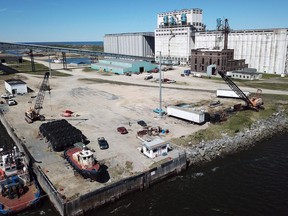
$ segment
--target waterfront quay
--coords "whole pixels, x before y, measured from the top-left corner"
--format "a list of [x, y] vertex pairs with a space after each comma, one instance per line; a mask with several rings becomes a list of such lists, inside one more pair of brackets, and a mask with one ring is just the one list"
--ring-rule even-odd
[[[73, 126], [80, 130], [86, 136], [89, 141], [88, 147], [95, 150], [96, 159], [107, 169], [107, 176], [103, 181], [99, 182], [84, 178], [76, 172], [63, 156], [63, 151], [57, 152], [53, 151], [50, 144], [39, 133], [39, 126], [45, 122], [38, 121], [28, 124], [25, 120], [24, 112], [33, 104], [32, 100], [37, 93], [37, 87], [44, 77], [24, 74], [22, 77], [28, 85], [34, 92], [16, 96], [17, 106], [11, 106], [1, 103], [1, 121], [20, 150], [24, 151], [31, 164], [41, 186], [57, 210], [62, 215], [80, 215], [92, 209], [116, 200], [122, 196], [133, 191], [143, 190], [155, 183], [169, 176], [174, 175], [186, 169], [187, 161], [185, 151], [170, 143], [172, 150], [155, 158], [149, 158], [139, 151], [143, 140], [137, 138], [137, 131], [143, 127], [137, 124], [137, 120], [143, 120], [149, 125], [169, 129], [169, 133], [159, 135], [163, 140], [168, 141], [179, 132], [189, 133], [199, 126], [188, 124], [172, 127], [178, 120], [159, 118], [158, 114], [152, 111], [157, 105], [151, 96], [157, 95], [157, 89], [140, 87], [153, 94], [147, 94], [147, 103], [143, 104], [139, 87], [128, 87], [124, 92], [118, 85], [111, 89], [111, 84], [94, 84], [84, 83], [73, 75], [66, 78], [53, 77], [50, 79], [51, 95], [46, 92], [45, 98], [41, 112], [46, 118], [45, 123], [61, 119], [65, 119]], [[109, 148], [105, 150], [100, 149], [97, 141], [97, 137], [105, 137], [109, 144]], [[75, 115], [68, 118], [63, 117], [62, 112], [67, 109], [74, 111]], [[120, 134], [116, 129], [121, 126], [126, 126], [128, 134]], [[135, 104], [129, 100], [126, 90], [132, 91], [131, 95]]]
[[[63, 151], [57, 152], [53, 151], [50, 144], [39, 133], [39, 128], [44, 122], [38, 121], [28, 124], [25, 120], [25, 113], [33, 104], [44, 76], [39, 75], [18, 73], [15, 77], [25, 81], [32, 92], [22, 95], [16, 95], [17, 105], [13, 106], [4, 103], [0, 105], [2, 113], [1, 120], [9, 134], [20, 149], [25, 152], [27, 159], [32, 161], [33, 169], [38, 178], [40, 184], [55, 207], [61, 215], [81, 215], [87, 211], [116, 200], [128, 193], [145, 189], [168, 176], [176, 174], [186, 169], [188, 157], [204, 159], [210, 159], [209, 150], [211, 146], [206, 146], [202, 143], [203, 148], [188, 149], [171, 142], [172, 138], [184, 137], [202, 129], [208, 128], [211, 123], [196, 124], [167, 116], [161, 117], [152, 110], [159, 107], [159, 84], [153, 80], [145, 80], [146, 73], [130, 76], [108, 75], [93, 71], [85, 72], [80, 68], [71, 67], [67, 70], [58, 70], [70, 76], [60, 77], [52, 76], [49, 80], [51, 94], [46, 93], [40, 113], [44, 115], [47, 122], [64, 119], [83, 133], [89, 141], [88, 147], [95, 150], [96, 159], [107, 169], [107, 178], [100, 182], [85, 179], [72, 168], [63, 156]], [[174, 70], [165, 72], [164, 77], [176, 80], [177, 83], [163, 84], [163, 97], [162, 106], [182, 104], [190, 104], [202, 110], [208, 110], [204, 103], [209, 105], [211, 101], [219, 100], [216, 96], [216, 88], [227, 88], [225, 83], [220, 84], [210, 79], [202, 79], [195, 77], [186, 77], [180, 76], [185, 68], [175, 66]], [[161, 154], [154, 158], [149, 158], [140, 151], [144, 140], [155, 139], [157, 136], [170, 143], [172, 150], [165, 154]], [[161, 133], [156, 136], [144, 137], [137, 137], [139, 130], [144, 129], [137, 122], [144, 119], [148, 126], [164, 129], [170, 133]], [[221, 99], [221, 108], [229, 107], [240, 102], [236, 99]], [[98, 137], [105, 137], [109, 144], [109, 148], [105, 150], [100, 149], [97, 141]], [[128, 134], [121, 134], [117, 131], [117, 127], [127, 127]], [[73, 115], [67, 118], [63, 115], [65, 110], [73, 111]], [[59, 65], [51, 63], [52, 70], [58, 69]], [[245, 88], [244, 91], [256, 92], [253, 88]], [[0, 89], [4, 90], [4, 83], [0, 82]], [[39, 63], [49, 64], [39, 59]], [[265, 93], [270, 91], [265, 89]]]

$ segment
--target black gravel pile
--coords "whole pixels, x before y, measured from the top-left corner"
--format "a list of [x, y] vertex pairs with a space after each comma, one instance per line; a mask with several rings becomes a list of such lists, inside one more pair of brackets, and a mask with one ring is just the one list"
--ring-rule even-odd
[[41, 124], [39, 128], [40, 133], [45, 137], [47, 141], [49, 141], [54, 151], [62, 151], [72, 146], [76, 143], [79, 142], [87, 143], [87, 138], [83, 135], [81, 131], [73, 126], [65, 120], [64, 119], [62, 120], [58, 120]]

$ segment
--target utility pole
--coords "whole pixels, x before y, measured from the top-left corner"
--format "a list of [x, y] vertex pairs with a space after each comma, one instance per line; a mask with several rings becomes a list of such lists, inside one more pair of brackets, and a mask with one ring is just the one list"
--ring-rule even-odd
[[50, 77], [52, 77], [51, 66], [50, 54], [48, 54], [49, 68]]
[[161, 63], [162, 59], [161, 58], [161, 50], [159, 53], [159, 116], [161, 119], [162, 115], [162, 76]]

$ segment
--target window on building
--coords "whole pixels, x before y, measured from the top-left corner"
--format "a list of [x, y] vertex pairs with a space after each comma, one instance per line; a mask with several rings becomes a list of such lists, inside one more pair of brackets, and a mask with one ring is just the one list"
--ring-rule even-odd
[[197, 65], [195, 65], [195, 71], [197, 71]]
[[212, 59], [210, 57], [209, 62], [210, 66], [212, 63]]
[[202, 58], [202, 64], [204, 64], [204, 58]]
[[197, 64], [197, 58], [195, 58], [195, 64]]
[[220, 59], [217, 60], [217, 65], [220, 65]]

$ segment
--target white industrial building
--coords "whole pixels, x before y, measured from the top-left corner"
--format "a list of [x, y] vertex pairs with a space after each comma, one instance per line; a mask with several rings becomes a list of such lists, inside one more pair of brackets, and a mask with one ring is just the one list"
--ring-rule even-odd
[[154, 57], [155, 44], [154, 39], [154, 32], [138, 32], [136, 33], [128, 33], [110, 34], [106, 34], [104, 37], [104, 52], [111, 53], [130, 55], [148, 57]]
[[186, 9], [169, 12], [161, 13], [157, 15], [157, 28], [155, 31], [155, 60], [158, 61], [159, 60], [160, 50], [161, 52], [161, 59], [165, 61], [177, 64], [189, 64], [189, 60], [191, 55], [191, 51], [195, 46], [195, 31], [205, 31], [205, 26], [202, 21], [202, 9]]
[[[160, 53], [163, 62], [184, 65], [190, 65], [192, 49], [221, 50], [224, 48], [224, 36], [221, 31], [206, 31], [204, 23], [202, 22], [203, 10], [197, 9], [187, 9], [165, 12], [157, 14], [157, 27], [154, 32], [140, 33], [107, 34], [104, 38], [104, 51], [110, 53], [124, 54], [131, 55], [149, 57], [155, 57], [155, 61], [158, 62]], [[238, 60], [243, 59], [249, 68], [255, 68], [259, 72], [274, 74], [283, 74], [288, 72], [288, 28], [277, 29], [236, 30], [231, 30], [228, 36], [228, 49], [234, 49], [234, 59]]]
[[[234, 30], [229, 33], [228, 40], [228, 49], [234, 49], [234, 59], [244, 59], [249, 68], [256, 68], [260, 72], [273, 74], [272, 73], [278, 74], [287, 73], [288, 65], [288, 29], [286, 28], [284, 29], [269, 29], [247, 30]], [[205, 32], [197, 32], [195, 35], [195, 49], [202, 48], [207, 48], [212, 50], [214, 47], [219, 45], [220, 49], [223, 49], [224, 45], [224, 36], [220, 32], [216, 31], [207, 31]]]
[[23, 94], [27, 93], [27, 84], [23, 81], [19, 79], [8, 79], [10, 80], [5, 80], [4, 82], [6, 91], [10, 93], [11, 94]]

